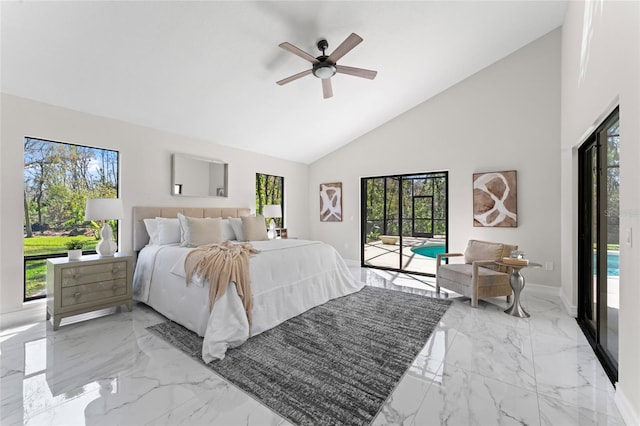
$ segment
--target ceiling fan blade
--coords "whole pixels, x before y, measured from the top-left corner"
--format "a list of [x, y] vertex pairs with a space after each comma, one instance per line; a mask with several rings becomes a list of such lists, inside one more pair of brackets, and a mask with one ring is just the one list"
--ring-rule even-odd
[[287, 42], [283, 42], [278, 46], [283, 49], [288, 51], [314, 64], [319, 62], [316, 58], [306, 52], [291, 44]]
[[323, 94], [324, 99], [331, 98], [333, 95], [331, 79], [327, 78], [328, 79], [321, 79], [322, 82]]
[[338, 46], [328, 58], [327, 61], [335, 64], [337, 61], [350, 51], [356, 46], [364, 40], [361, 37], [354, 33], [352, 33]]
[[312, 73], [312, 69], [309, 69], [293, 75], [289, 77], [283, 79], [276, 82], [279, 85], [283, 85], [291, 82]]
[[371, 79], [371, 80], [375, 78], [377, 74], [377, 71], [367, 70], [368, 69], [357, 68], [345, 66], [336, 65], [336, 72], [346, 74], [363, 78]]

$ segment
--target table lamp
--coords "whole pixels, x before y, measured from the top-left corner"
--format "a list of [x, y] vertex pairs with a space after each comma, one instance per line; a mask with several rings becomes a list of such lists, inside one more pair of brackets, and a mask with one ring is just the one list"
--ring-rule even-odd
[[102, 257], [109, 257], [114, 256], [117, 247], [113, 239], [113, 231], [107, 220], [118, 219], [122, 219], [124, 215], [123, 203], [121, 199], [113, 198], [94, 198], [92, 199], [87, 199], [85, 214], [85, 220], [103, 220], [103, 225], [100, 231], [101, 238], [96, 248], [96, 252]]
[[268, 238], [272, 239], [276, 238], [276, 226], [274, 218], [282, 218], [282, 210], [281, 205], [264, 205], [263, 210], [263, 214], [265, 218], [271, 218], [269, 225]]

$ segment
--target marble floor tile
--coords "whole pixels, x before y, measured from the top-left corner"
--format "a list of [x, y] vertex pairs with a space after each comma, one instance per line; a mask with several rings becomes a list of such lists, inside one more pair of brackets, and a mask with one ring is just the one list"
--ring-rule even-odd
[[[374, 420], [374, 425], [483, 425], [506, 424], [555, 425], [623, 425], [614, 401], [615, 391], [574, 319], [567, 315], [558, 297], [525, 291], [522, 304], [531, 315], [528, 319], [513, 317], [502, 312], [509, 306], [504, 298], [481, 300], [477, 309], [471, 308], [469, 299], [448, 291], [436, 295], [431, 281], [422, 277], [415, 281], [405, 274], [391, 274], [350, 266], [353, 275], [370, 285], [427, 296], [451, 300], [452, 304]], [[258, 425], [289, 426], [288, 421], [216, 374], [146, 330], [147, 326], [163, 321], [163, 317], [145, 305], [137, 304], [132, 312], [117, 310], [101, 313], [95, 318], [83, 321], [89, 317], [65, 319], [64, 325], [56, 332], [44, 321], [0, 332], [0, 425], [118, 425]]]
[[609, 415], [596, 411], [582, 407], [566, 404], [559, 400], [542, 395], [540, 394], [539, 399], [541, 426], [569, 425], [592, 426], [624, 426], [625, 424], [619, 415]]
[[536, 425], [540, 423], [537, 396], [535, 392], [479, 375], [445, 363], [442, 367], [442, 383], [432, 383], [415, 418], [414, 425], [433, 425], [466, 426], [475, 425], [479, 426], [488, 425]]
[[415, 422], [415, 417], [432, 382], [431, 380], [423, 380], [420, 375], [416, 376], [408, 372], [389, 397], [383, 406], [380, 412], [372, 424], [375, 425], [411, 425]]
[[565, 338], [539, 334], [534, 334], [532, 341], [538, 393], [545, 396], [557, 399], [569, 404], [588, 409], [616, 417], [620, 417], [614, 401], [615, 390], [590, 346], [585, 343]]
[[292, 424], [238, 389], [221, 389], [217, 392], [200, 395], [152, 420], [148, 425], [234, 425], [257, 426], [288, 426]]
[[517, 328], [495, 324], [490, 333], [459, 331], [444, 360], [445, 365], [451, 365], [490, 378], [499, 380], [529, 390], [535, 391], [536, 385], [532, 350], [529, 336], [520, 332]]

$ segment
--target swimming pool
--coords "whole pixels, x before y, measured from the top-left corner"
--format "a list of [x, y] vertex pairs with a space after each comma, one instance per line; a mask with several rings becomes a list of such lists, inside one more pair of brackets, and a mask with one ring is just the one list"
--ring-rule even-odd
[[[445, 245], [433, 244], [427, 244], [422, 246], [412, 247], [411, 251], [419, 255], [432, 258], [437, 258], [437, 254], [445, 252]], [[619, 252], [615, 251], [609, 250], [607, 254], [607, 275], [618, 277], [619, 275]], [[594, 254], [594, 266], [596, 260]], [[594, 267], [594, 273], [595, 271], [595, 265]]]
[[607, 276], [619, 276], [619, 252], [617, 251], [607, 250]]
[[[615, 277], [619, 277], [619, 251], [607, 250], [607, 276]], [[593, 271], [595, 276], [596, 270], [596, 255], [594, 252], [593, 259]]]
[[427, 244], [422, 246], [412, 247], [411, 251], [419, 255], [432, 258], [437, 258], [437, 254], [445, 252], [445, 244], [431, 244]]

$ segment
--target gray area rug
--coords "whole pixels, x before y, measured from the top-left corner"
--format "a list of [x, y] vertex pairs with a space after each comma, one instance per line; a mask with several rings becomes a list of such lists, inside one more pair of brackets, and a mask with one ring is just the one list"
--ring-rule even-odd
[[225, 359], [206, 364], [201, 359], [202, 337], [170, 321], [147, 327], [151, 331], [213, 370], [295, 424], [304, 425], [367, 425], [371, 422], [426, 342], [451, 302], [402, 292], [366, 286], [359, 292], [329, 301], [252, 338], [239, 347], [228, 350]]

